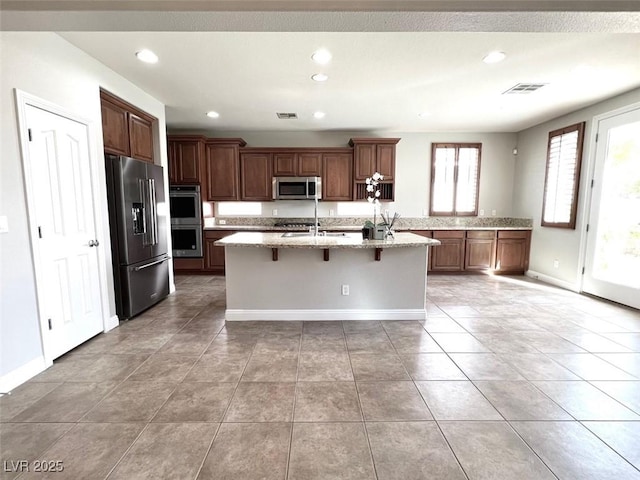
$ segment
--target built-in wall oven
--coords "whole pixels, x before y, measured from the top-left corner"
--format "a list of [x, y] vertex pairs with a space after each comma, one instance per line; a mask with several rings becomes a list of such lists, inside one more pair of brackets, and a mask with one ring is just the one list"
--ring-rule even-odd
[[172, 252], [174, 257], [203, 257], [203, 252], [202, 239], [203, 235], [202, 220], [202, 205], [199, 185], [178, 185], [170, 187], [170, 212], [171, 222]]

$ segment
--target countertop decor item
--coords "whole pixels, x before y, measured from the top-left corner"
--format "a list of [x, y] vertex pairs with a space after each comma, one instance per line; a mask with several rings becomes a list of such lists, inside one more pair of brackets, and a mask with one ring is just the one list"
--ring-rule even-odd
[[365, 226], [363, 230], [363, 237], [365, 237], [364, 229], [370, 228], [368, 238], [370, 239], [381, 240], [385, 238], [386, 228], [385, 226], [380, 226], [376, 224], [377, 209], [380, 202], [379, 198], [381, 195], [379, 183], [384, 179], [384, 176], [378, 172], [376, 172], [370, 177], [366, 178], [365, 183], [366, 183], [367, 201], [373, 205], [373, 220], [372, 225], [368, 225], [369, 222], [365, 223]]

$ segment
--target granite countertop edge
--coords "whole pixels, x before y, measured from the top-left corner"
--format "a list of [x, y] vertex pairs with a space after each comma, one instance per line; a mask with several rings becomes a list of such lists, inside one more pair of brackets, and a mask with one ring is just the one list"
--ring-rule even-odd
[[422, 247], [439, 245], [440, 241], [412, 234], [408, 233], [397, 233], [393, 239], [383, 240], [363, 240], [359, 234], [352, 234], [346, 237], [293, 237], [287, 238], [275, 233], [268, 233], [258, 236], [239, 238], [235, 235], [218, 240], [213, 244], [222, 246], [241, 247], [270, 248], [326, 249], [356, 249], [379, 248], [399, 248]]
[[[533, 227], [515, 226], [474, 226], [452, 225], [453, 226], [408, 227], [394, 228], [394, 231], [400, 232], [423, 231], [427, 230], [431, 231], [442, 230], [502, 230], [527, 231], [531, 231]], [[271, 232], [288, 232], [286, 231], [301, 232], [308, 231], [308, 229], [297, 227], [282, 227], [266, 226], [244, 225], [217, 225], [213, 226], [204, 227], [204, 231], [238, 231]], [[357, 232], [362, 230], [362, 225], [357, 226], [320, 226], [319, 231], [350, 231]]]

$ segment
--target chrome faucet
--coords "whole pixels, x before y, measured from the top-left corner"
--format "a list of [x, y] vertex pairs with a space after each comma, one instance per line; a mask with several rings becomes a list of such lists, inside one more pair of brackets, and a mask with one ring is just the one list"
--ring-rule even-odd
[[314, 197], [314, 236], [318, 236], [319, 232], [318, 231], [318, 196], [317, 191]]

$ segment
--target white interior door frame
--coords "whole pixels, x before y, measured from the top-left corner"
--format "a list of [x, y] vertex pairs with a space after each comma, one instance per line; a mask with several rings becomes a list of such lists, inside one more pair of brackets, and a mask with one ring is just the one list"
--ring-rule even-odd
[[579, 292], [583, 292], [584, 280], [583, 274], [587, 261], [587, 234], [586, 227], [589, 221], [592, 205], [593, 190], [591, 186], [591, 183], [595, 175], [597, 144], [596, 138], [599, 131], [601, 122], [608, 119], [640, 108], [640, 101], [605, 113], [594, 116], [591, 123], [591, 129], [589, 137], [589, 144], [587, 148], [587, 168], [584, 170], [588, 173], [586, 184], [586, 190], [585, 199], [581, 209], [583, 221], [583, 227], [580, 237], [578, 272], [578, 286]]
[[[42, 347], [45, 364], [49, 367], [53, 362], [53, 356], [50, 347], [45, 340], [46, 336], [44, 332], [48, 329], [44, 301], [44, 270], [38, 241], [38, 227], [35, 216], [35, 194], [32, 188], [33, 175], [28, 144], [29, 140], [26, 111], [28, 106], [39, 108], [82, 124], [87, 127], [92, 188], [94, 193], [94, 200], [97, 193], [103, 190], [100, 186], [100, 179], [98, 173], [101, 157], [98, 151], [98, 143], [96, 139], [96, 126], [92, 121], [81, 117], [53, 103], [18, 89], [14, 89], [15, 96], [19, 138], [21, 153], [27, 209], [27, 217], [36, 286], [36, 296]], [[99, 202], [93, 201], [92, 210], [95, 220], [96, 237], [105, 248], [98, 249], [98, 256], [99, 282], [102, 318], [104, 331], [108, 331], [118, 325], [117, 315], [111, 316], [108, 289], [108, 274], [111, 260], [108, 246], [110, 242], [108, 234], [103, 227], [103, 215], [99, 208]]]

